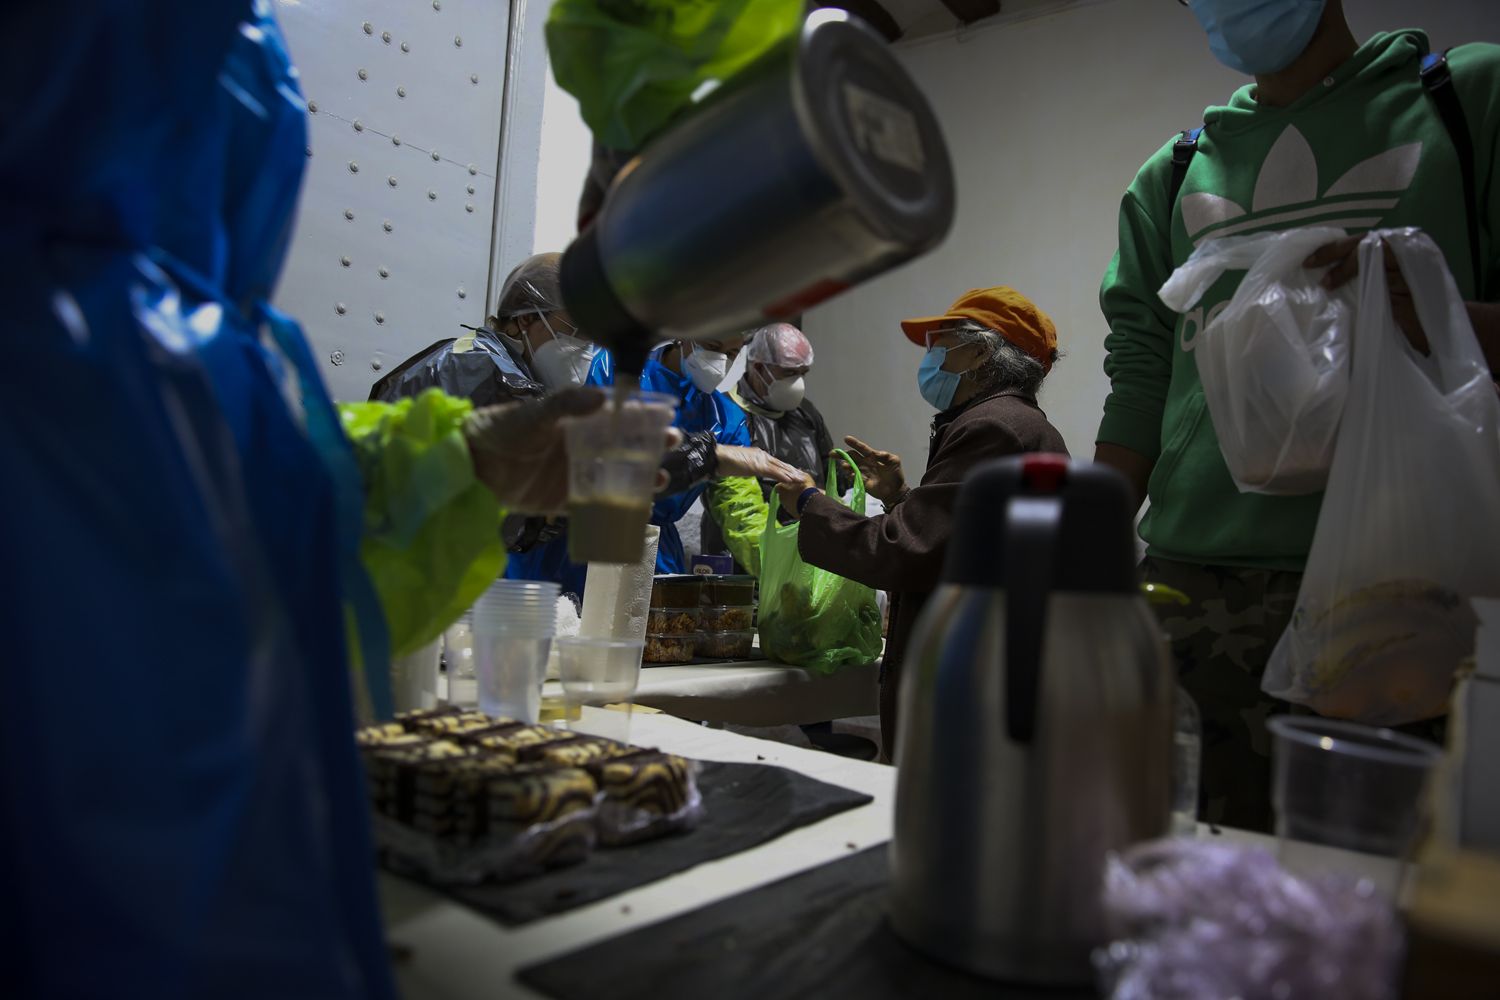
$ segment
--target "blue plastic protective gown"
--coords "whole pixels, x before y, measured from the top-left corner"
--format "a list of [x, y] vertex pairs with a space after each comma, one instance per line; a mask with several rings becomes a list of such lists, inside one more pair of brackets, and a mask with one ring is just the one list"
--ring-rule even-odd
[[[645, 365], [640, 380], [641, 389], [668, 395], [679, 401], [673, 425], [686, 433], [712, 431], [720, 445], [751, 446], [752, 440], [747, 414], [724, 392], [702, 393], [688, 377], [673, 372], [660, 361], [664, 346], [652, 352]], [[685, 573], [691, 570], [675, 525], [703, 494], [707, 484], [702, 483], [685, 492], [657, 499], [650, 522], [662, 528], [657, 559], [657, 573]], [[602, 349], [594, 359], [586, 382], [591, 385], [612, 386], [615, 380], [611, 354]]]
[[383, 663], [383, 623], [357, 559], [361, 498], [358, 471], [297, 326], [264, 305], [283, 259], [305, 155], [304, 111], [286, 53], [264, 0], [14, 0], [0, 8], [0, 34], [13, 41], [0, 65], [5, 127], [0, 132], [0, 295], [6, 378], [0, 397], [0, 549], [7, 583], [0, 610], [7, 664], [0, 746], [0, 937], [6, 942], [6, 994], [25, 997], [393, 997], [379, 924], [364, 789], [355, 749], [345, 614], [354, 611], [367, 660]]

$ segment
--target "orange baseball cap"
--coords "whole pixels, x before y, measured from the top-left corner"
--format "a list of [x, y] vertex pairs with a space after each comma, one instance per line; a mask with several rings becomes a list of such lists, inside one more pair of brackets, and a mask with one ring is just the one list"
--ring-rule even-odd
[[997, 333], [1010, 343], [1037, 360], [1049, 371], [1057, 343], [1056, 329], [1052, 320], [1038, 307], [1022, 294], [1009, 287], [1000, 286], [990, 288], [970, 290], [961, 295], [943, 315], [902, 320], [901, 326], [908, 339], [925, 348], [929, 332], [953, 327], [965, 321], [971, 321]]

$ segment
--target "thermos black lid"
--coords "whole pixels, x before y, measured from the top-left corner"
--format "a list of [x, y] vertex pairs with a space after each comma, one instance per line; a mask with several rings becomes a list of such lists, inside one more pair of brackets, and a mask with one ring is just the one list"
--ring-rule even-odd
[[1005, 589], [1009, 579], [1026, 580], [1025, 567], [1007, 567], [1007, 552], [1018, 551], [1007, 543], [1014, 503], [1053, 503], [1060, 506], [1051, 561], [1050, 590], [1133, 593], [1137, 590], [1136, 557], [1130, 489], [1121, 474], [1106, 466], [1049, 454], [1030, 454], [999, 459], [978, 467], [966, 479], [958, 498], [943, 579], [947, 583]]

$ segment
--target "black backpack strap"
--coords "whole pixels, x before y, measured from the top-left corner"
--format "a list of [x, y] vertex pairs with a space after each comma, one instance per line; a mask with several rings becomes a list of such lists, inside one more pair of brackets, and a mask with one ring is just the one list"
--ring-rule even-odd
[[1432, 98], [1438, 114], [1448, 133], [1458, 156], [1463, 188], [1475, 296], [1483, 297], [1484, 273], [1481, 261], [1477, 190], [1475, 171], [1475, 153], [1466, 118], [1452, 80], [1451, 73], [1445, 53], [1429, 53], [1421, 62], [1419, 74], [1423, 87]]
[[1179, 137], [1173, 145], [1171, 173], [1168, 192], [1169, 213], [1171, 205], [1175, 205], [1192, 160], [1198, 149], [1197, 143], [1204, 127], [1199, 127], [1181, 132]]

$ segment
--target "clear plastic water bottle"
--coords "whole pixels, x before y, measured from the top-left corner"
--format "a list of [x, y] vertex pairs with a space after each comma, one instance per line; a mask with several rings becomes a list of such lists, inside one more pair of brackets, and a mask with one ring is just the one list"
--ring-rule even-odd
[[1172, 832], [1177, 835], [1191, 836], [1196, 834], [1202, 735], [1200, 713], [1196, 703], [1179, 683], [1175, 688], [1175, 717], [1173, 759]]

